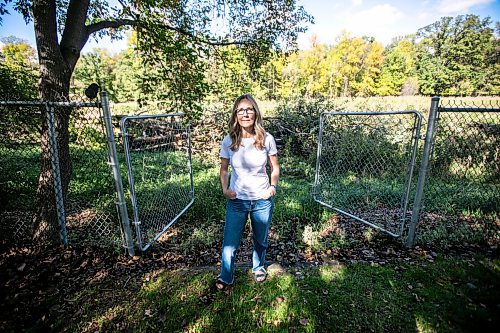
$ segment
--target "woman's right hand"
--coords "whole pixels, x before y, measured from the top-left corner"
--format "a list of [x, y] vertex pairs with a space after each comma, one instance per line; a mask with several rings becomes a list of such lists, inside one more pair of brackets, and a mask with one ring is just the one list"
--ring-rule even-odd
[[231, 190], [231, 189], [227, 188], [229, 189], [224, 190], [223, 193], [225, 197], [231, 200], [236, 199], [236, 192]]

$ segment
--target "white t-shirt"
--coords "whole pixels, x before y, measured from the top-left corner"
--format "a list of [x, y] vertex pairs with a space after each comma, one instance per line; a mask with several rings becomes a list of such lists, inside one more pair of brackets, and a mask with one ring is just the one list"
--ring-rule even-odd
[[231, 173], [229, 188], [236, 192], [237, 199], [250, 200], [257, 200], [262, 198], [262, 192], [267, 191], [270, 185], [268, 176], [266, 172], [266, 168], [268, 156], [277, 154], [276, 142], [271, 134], [265, 133], [264, 147], [261, 151], [254, 146], [255, 138], [242, 138], [241, 145], [238, 150], [233, 151], [229, 148], [232, 142], [229, 135], [225, 136], [221, 144], [220, 157], [229, 159], [232, 170]]

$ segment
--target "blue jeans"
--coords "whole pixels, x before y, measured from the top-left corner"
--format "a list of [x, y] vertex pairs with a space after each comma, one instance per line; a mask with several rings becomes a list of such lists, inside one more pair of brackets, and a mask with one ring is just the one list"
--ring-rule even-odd
[[274, 204], [273, 198], [266, 199], [250, 200], [243, 200], [239, 199], [227, 200], [226, 213], [226, 218], [224, 230], [224, 235], [221, 260], [221, 271], [218, 279], [227, 284], [232, 284], [234, 280], [235, 263], [236, 253], [238, 249], [248, 216], [250, 215], [253, 237], [253, 253], [252, 260], [253, 266], [252, 271], [255, 272], [264, 269], [266, 251], [268, 244], [268, 233], [270, 226]]

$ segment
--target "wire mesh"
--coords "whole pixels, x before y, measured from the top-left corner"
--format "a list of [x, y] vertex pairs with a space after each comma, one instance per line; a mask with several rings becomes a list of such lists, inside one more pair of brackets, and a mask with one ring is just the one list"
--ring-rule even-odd
[[404, 223], [410, 215], [408, 208], [412, 171], [415, 160], [416, 145], [420, 127], [420, 115], [413, 111], [404, 111], [400, 112], [370, 113], [324, 113], [321, 118], [314, 196], [318, 202], [395, 236], [401, 236]]
[[[37, 244], [61, 239], [57, 236], [67, 228], [69, 243], [114, 246], [120, 243], [120, 233], [114, 201], [115, 197], [113, 182], [107, 162], [106, 138], [104, 134], [98, 103], [79, 102], [5, 101], [0, 101], [0, 188], [2, 224], [1, 240], [10, 245], [35, 242]], [[39, 216], [45, 216], [50, 219], [38, 222]], [[60, 184], [61, 191], [54, 191], [55, 184]], [[54, 125], [51, 132], [50, 122]], [[53, 157], [57, 151], [57, 160]]]
[[169, 226], [173, 224], [194, 201], [193, 182], [191, 164], [190, 137], [190, 128], [181, 115], [156, 115], [148, 116], [126, 117], [122, 119], [121, 126], [124, 139], [131, 198], [136, 229], [136, 237], [141, 249], [146, 250]]
[[71, 158], [72, 169], [71, 180], [68, 191], [66, 204], [69, 241], [73, 243], [108, 246], [119, 246], [123, 244], [120, 229], [119, 220], [115, 204], [116, 196], [113, 178], [108, 163], [108, 154], [107, 139], [103, 122], [101, 109], [97, 106], [89, 107], [73, 108], [69, 125], [69, 150]]
[[433, 151], [424, 200], [425, 211], [456, 215], [473, 213], [498, 215], [500, 208], [500, 108], [496, 100], [496, 104], [480, 105], [465, 105], [455, 100], [449, 100], [439, 106], [438, 111], [438, 117], [433, 146]]
[[3, 243], [25, 243], [31, 240], [33, 233], [33, 220], [38, 179], [40, 172], [41, 150], [41, 137], [43, 113], [38, 105], [7, 105], [0, 101], [0, 204], [1, 226], [0, 236]]

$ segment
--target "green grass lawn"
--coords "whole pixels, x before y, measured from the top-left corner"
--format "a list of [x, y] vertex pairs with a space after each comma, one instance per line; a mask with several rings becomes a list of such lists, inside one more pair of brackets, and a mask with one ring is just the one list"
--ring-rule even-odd
[[[499, 325], [500, 277], [500, 261], [477, 257], [465, 259], [439, 258], [434, 261], [398, 261], [382, 266], [363, 263], [305, 268], [290, 268], [283, 274], [275, 275], [262, 284], [255, 284], [247, 270], [238, 270], [234, 287], [227, 293], [214, 291], [212, 285], [217, 273], [215, 270], [188, 271], [184, 270], [160, 270], [141, 275], [135, 292], [123, 291], [119, 287], [109, 290], [102, 283], [82, 291], [85, 295], [61, 295], [52, 302], [71, 302], [76, 313], [64, 318], [55, 311], [50, 311], [32, 329], [50, 328], [57, 331], [61, 330], [91, 332], [101, 331], [198, 332], [368, 332], [443, 332], [492, 331]], [[120, 278], [115, 283], [120, 286]]]

